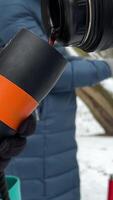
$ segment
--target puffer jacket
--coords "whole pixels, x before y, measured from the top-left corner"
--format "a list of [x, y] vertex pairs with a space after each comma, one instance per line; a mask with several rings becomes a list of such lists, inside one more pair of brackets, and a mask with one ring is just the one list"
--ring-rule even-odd
[[[37, 125], [37, 128], [34, 135], [28, 139], [28, 144], [25, 149], [19, 157], [14, 159], [10, 164], [6, 172], [9, 174], [19, 176], [21, 180], [22, 198], [24, 200], [80, 200], [80, 188], [79, 171], [77, 157], [76, 131], [75, 121], [76, 115], [76, 103], [75, 88], [86, 86], [91, 86], [111, 76], [111, 72], [108, 65], [104, 62], [95, 60], [91, 61], [70, 56], [63, 47], [56, 46], [56, 49], [69, 61], [66, 67], [66, 69], [62, 76], [50, 93], [41, 104], [38, 109], [40, 120]], [[40, 0], [0, 0], [0, 47], [4, 46], [15, 34], [19, 30], [24, 27], [26, 27], [40, 37], [46, 40], [46, 36], [44, 35], [41, 22], [40, 5]]]

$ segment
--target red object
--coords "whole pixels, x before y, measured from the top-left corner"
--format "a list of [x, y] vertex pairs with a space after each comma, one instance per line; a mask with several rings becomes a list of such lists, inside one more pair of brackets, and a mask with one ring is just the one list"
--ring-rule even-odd
[[55, 40], [57, 39], [53, 38], [50, 37], [48, 42], [50, 46], [54, 46]]
[[54, 46], [54, 44], [56, 40], [56, 32], [53, 30], [50, 37], [48, 42], [50, 46]]
[[113, 200], [113, 176], [112, 174], [109, 181], [108, 190], [108, 200]]

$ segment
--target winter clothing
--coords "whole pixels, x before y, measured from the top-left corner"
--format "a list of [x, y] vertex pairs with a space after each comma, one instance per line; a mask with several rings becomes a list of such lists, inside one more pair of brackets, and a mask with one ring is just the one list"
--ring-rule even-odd
[[113, 59], [112, 58], [109, 58], [104, 60], [109, 66], [113, 77]]
[[17, 156], [24, 148], [26, 143], [26, 139], [24, 138], [15, 136], [15, 138], [13, 135], [13, 137], [5, 139], [6, 140], [2, 140], [2, 142], [0, 144], [0, 172], [4, 171], [4, 170], [7, 166], [9, 163], [9, 162], [13, 156]]
[[[70, 56], [64, 48], [56, 45], [56, 49], [69, 61], [65, 71], [56, 85], [50, 93], [41, 104], [38, 109], [40, 120], [35, 131], [35, 135], [29, 138], [28, 144], [23, 153], [11, 163], [7, 171], [8, 174], [19, 176], [22, 182], [22, 192], [23, 200], [80, 200], [80, 191], [79, 170], [77, 160], [77, 145], [75, 139], [75, 122], [76, 106], [75, 87], [91, 86], [111, 76], [111, 71], [107, 63], [103, 61], [97, 61], [95, 60], [91, 61]], [[46, 38], [43, 32], [41, 21], [40, 6], [40, 0], [6, 0], [8, 1], [0, 0], [0, 28], [1, 46], [2, 46], [11, 39], [18, 30], [24, 27], [28, 28], [38, 36], [46, 40]]]
[[35, 132], [36, 124], [37, 121], [35, 112], [23, 122], [18, 129], [16, 135], [14, 135], [13, 134], [9, 128], [10, 133], [7, 134], [9, 135], [13, 135], [11, 136], [7, 138], [0, 138], [0, 172], [4, 170], [7, 166], [9, 164], [9, 160], [10, 162], [13, 156], [14, 157], [20, 154], [20, 152], [22, 152], [26, 145], [26, 141], [27, 141], [26, 137], [33, 134]]

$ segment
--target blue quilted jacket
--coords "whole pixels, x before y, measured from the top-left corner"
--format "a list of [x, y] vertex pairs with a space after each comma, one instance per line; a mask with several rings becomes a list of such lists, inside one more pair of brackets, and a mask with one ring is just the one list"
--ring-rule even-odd
[[[38, 110], [40, 119], [34, 136], [29, 138], [27, 146], [21, 155], [13, 160], [7, 170], [7, 174], [15, 175], [20, 177], [22, 183], [21, 187], [23, 200], [80, 200], [80, 189], [79, 170], [77, 160], [77, 146], [75, 138], [75, 124], [76, 106], [75, 87], [91, 86], [112, 75], [108, 65], [101, 61], [95, 61], [97, 60], [90, 61], [70, 56], [63, 47], [56, 46], [57, 50], [61, 52], [68, 61], [65, 71], [56, 85], [50, 93], [41, 104]], [[46, 40], [46, 36], [44, 35], [41, 22], [40, 5], [40, 0], [0, 0], [0, 47], [4, 46], [14, 35], [19, 30], [24, 27], [26, 27], [45, 40]]]

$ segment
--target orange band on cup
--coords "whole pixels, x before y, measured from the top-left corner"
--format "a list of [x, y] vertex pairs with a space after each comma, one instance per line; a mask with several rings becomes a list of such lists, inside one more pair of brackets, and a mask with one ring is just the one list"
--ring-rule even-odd
[[30, 95], [15, 84], [6, 78], [4, 76], [0, 75], [0, 121], [1, 121], [11, 128], [15, 130], [17, 130], [21, 122], [27, 118], [38, 105], [38, 102], [31, 96]]

